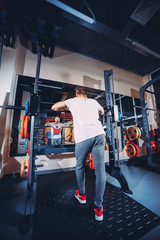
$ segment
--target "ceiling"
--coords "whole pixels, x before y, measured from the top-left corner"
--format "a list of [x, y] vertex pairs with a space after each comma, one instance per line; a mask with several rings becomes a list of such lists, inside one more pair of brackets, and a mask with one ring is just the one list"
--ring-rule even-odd
[[0, 30], [1, 36], [4, 36], [4, 44], [9, 47], [16, 47], [15, 36], [19, 35], [22, 44], [29, 48], [28, 42], [32, 41], [32, 52], [36, 54], [37, 41], [43, 46], [43, 55], [47, 57], [54, 57], [54, 50], [55, 46], [61, 47], [68, 50], [88, 56], [93, 58], [119, 67], [135, 73], [139, 75], [144, 76], [154, 71], [160, 67], [160, 33], [159, 29], [160, 19], [160, 0], [110, 0], [75, 0], [62, 0], [62, 2], [96, 20], [96, 23], [90, 24], [62, 10], [43, 0], [0, 0], [0, 10], [1, 15]]

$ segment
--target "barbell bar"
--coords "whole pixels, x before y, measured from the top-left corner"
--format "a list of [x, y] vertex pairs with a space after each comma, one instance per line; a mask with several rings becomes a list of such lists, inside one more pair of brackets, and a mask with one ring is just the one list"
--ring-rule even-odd
[[[160, 110], [149, 108], [146, 107], [145, 109], [148, 110], [155, 111], [159, 112]], [[139, 108], [142, 109], [144, 108], [140, 106], [134, 105], [135, 108]]]
[[[10, 109], [17, 110], [25, 110], [25, 106], [21, 106], [9, 105], [3, 105], [5, 106], [0, 105], [0, 108]], [[55, 103], [47, 102], [40, 102], [40, 104], [52, 105]]]

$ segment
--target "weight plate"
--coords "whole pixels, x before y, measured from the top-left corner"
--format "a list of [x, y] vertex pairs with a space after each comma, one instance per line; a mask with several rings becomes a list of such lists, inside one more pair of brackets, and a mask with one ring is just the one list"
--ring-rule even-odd
[[30, 102], [26, 101], [25, 108], [25, 115], [28, 115], [29, 111], [29, 103]]
[[128, 157], [131, 158], [135, 157], [136, 153], [136, 149], [134, 145], [131, 143], [127, 143], [125, 146], [125, 150]]
[[143, 134], [143, 129], [141, 127], [140, 132], [141, 130], [141, 137]]
[[29, 127], [30, 117], [28, 116], [26, 116], [24, 123], [24, 138], [29, 139], [30, 137]]
[[91, 155], [91, 152], [88, 157], [89, 162], [89, 166], [91, 169], [95, 169], [93, 159]]
[[28, 151], [28, 144], [29, 140], [27, 139], [26, 139], [25, 143], [25, 147]]
[[137, 127], [136, 127], [138, 131], [138, 138], [142, 137], [141, 136], [141, 130]]
[[28, 154], [30, 154], [30, 141], [28, 141]]
[[139, 147], [137, 146], [138, 145], [132, 142], [127, 142], [133, 144], [135, 146], [136, 150], [136, 155], [133, 157], [137, 157], [139, 154]]
[[133, 141], [132, 140], [138, 139], [139, 133], [137, 127], [129, 127], [127, 130], [127, 138], [128, 136], [129, 140]]
[[30, 163], [30, 157], [28, 158], [27, 169], [27, 175], [29, 179], [29, 175]]
[[24, 137], [24, 123], [26, 116], [27, 115], [23, 115], [21, 119], [21, 124], [20, 135], [23, 140]]
[[152, 153], [158, 153], [160, 149], [159, 148], [159, 143], [154, 141], [151, 141], [151, 149]]

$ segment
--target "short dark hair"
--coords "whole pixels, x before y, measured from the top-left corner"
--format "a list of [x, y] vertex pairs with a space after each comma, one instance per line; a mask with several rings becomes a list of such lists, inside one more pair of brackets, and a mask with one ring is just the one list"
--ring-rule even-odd
[[76, 90], [76, 94], [81, 95], [86, 95], [87, 97], [87, 92], [85, 88], [77, 88]]

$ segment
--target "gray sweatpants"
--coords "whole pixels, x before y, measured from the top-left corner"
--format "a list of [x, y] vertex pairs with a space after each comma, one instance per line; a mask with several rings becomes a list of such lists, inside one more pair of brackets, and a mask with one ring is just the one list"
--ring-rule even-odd
[[95, 137], [86, 140], [79, 143], [76, 143], [75, 148], [75, 153], [77, 162], [76, 165], [76, 176], [77, 180], [78, 188], [81, 194], [85, 194], [85, 166], [86, 158], [91, 151], [91, 155], [92, 155], [95, 168], [96, 181], [95, 186], [95, 200], [94, 202], [97, 207], [101, 207], [101, 203], [103, 202], [103, 197], [105, 189], [106, 183], [106, 175], [104, 158], [104, 154], [105, 136], [102, 134]]

